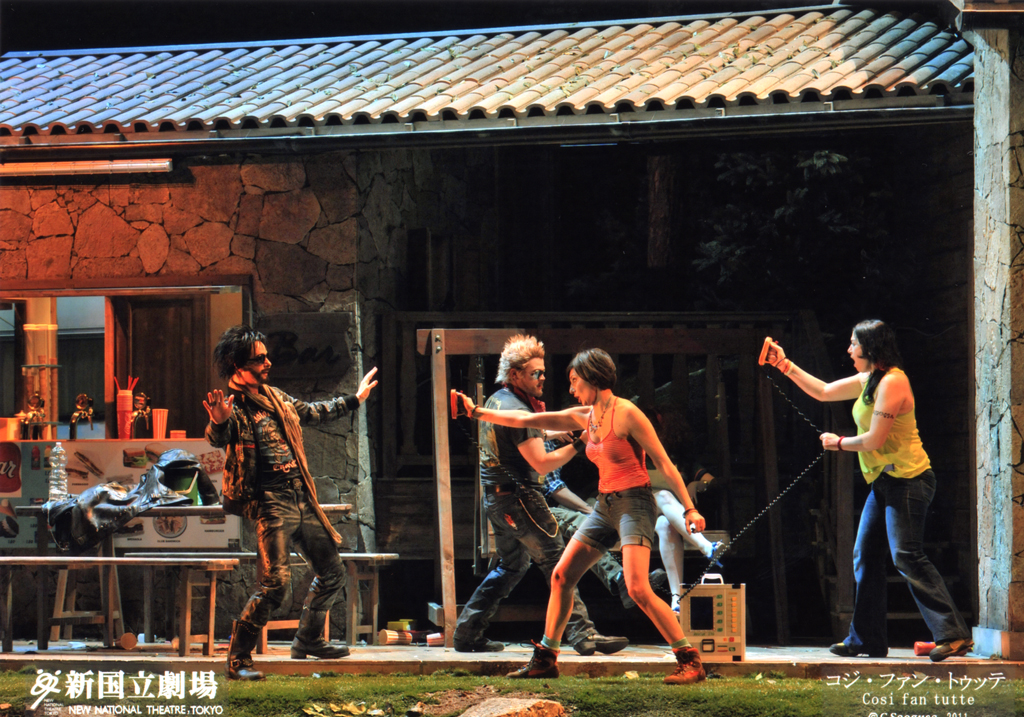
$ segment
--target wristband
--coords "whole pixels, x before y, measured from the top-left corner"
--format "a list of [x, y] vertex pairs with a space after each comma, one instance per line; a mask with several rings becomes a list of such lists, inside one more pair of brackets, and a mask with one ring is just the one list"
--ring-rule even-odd
[[689, 514], [691, 512], [699, 512], [698, 509], [694, 508], [691, 508], [684, 511], [684, 516]]
[[474, 405], [474, 406], [469, 415], [470, 418], [475, 419], [477, 418], [477, 413], [479, 412], [480, 408], [478, 405]]
[[842, 436], [838, 438], [837, 446], [837, 450], [841, 452], [843, 451], [842, 446], [842, 442], [843, 438]]
[[794, 364], [790, 359], [786, 358], [785, 360], [785, 368], [780, 368], [783, 375], [788, 376], [792, 370]]
[[581, 455], [585, 454], [586, 448], [586, 444], [578, 435], [573, 437], [572, 444], [577, 453]]

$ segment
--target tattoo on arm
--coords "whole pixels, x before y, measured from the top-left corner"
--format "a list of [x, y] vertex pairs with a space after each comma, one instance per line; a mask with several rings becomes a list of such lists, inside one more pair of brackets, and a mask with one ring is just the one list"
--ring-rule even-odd
[[895, 418], [894, 414], [889, 413], [878, 410], [874, 410], [873, 414], [888, 419], [893, 419]]

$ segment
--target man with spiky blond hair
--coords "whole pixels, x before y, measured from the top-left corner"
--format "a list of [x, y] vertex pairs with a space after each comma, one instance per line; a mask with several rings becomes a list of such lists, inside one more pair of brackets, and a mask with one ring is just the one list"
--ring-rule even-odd
[[[566, 463], [578, 453], [573, 443], [547, 453], [542, 430], [509, 428], [480, 421], [479, 440], [480, 469], [484, 508], [494, 532], [498, 564], [484, 579], [465, 606], [455, 627], [454, 644], [456, 651], [473, 652], [501, 651], [504, 643], [488, 640], [484, 635], [500, 603], [523, 578], [532, 560], [540, 568], [549, 584], [552, 572], [565, 548], [565, 543], [543, 494], [543, 476]], [[544, 346], [534, 336], [516, 335], [508, 338], [501, 355], [495, 382], [503, 386], [487, 400], [486, 407], [495, 410], [520, 410], [540, 412], [546, 410], [541, 399], [545, 377]], [[627, 638], [600, 636], [589, 618], [586, 607], [576, 590], [571, 616], [566, 629], [566, 641], [582, 655], [592, 655], [596, 650], [610, 655], [629, 645]]]

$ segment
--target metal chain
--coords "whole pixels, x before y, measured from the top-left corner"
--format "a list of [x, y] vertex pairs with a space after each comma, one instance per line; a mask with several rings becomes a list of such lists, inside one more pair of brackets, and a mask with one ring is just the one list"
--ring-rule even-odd
[[704, 578], [719, 559], [732, 548], [733, 544], [744, 534], [780, 500], [821, 460], [825, 454], [823, 450], [797, 477], [747, 524], [734, 538], [714, 552], [709, 559], [708, 564], [694, 583], [680, 596], [680, 601], [687, 596]]
[[[718, 560], [730, 550], [735, 542], [742, 536], [811, 471], [813, 467], [819, 463], [825, 454], [823, 450], [789, 485], [772, 500], [727, 543], [722, 546], [711, 555], [707, 565], [694, 583], [689, 586], [680, 597], [680, 601], [684, 598], [698, 586]], [[819, 434], [823, 432], [786, 394], [767, 370], [765, 375], [778, 392], [799, 416]], [[456, 423], [469, 441], [479, 450], [479, 445], [462, 423], [456, 420]], [[515, 478], [504, 465], [497, 465], [511, 477]]]
[[[747, 524], [740, 532], [727, 543], [714, 552], [710, 557], [707, 565], [696, 581], [690, 585], [680, 597], [680, 601], [687, 596], [704, 578], [719, 559], [730, 550], [733, 544], [744, 534], [798, 483], [806, 476], [815, 465], [821, 461], [825, 454], [824, 449], [797, 477]], [[791, 400], [773, 378], [766, 369], [765, 375], [779, 393], [804, 421], [810, 425], [820, 435], [823, 431], [801, 411], [799, 407]]]
[[[541, 526], [523, 503], [521, 497], [517, 500], [526, 514], [534, 525], [545, 535], [549, 538], [553, 538], [558, 534], [559, 529], [556, 521], [554, 531], [550, 533]], [[517, 486], [521, 485], [521, 480], [504, 465], [500, 463], [496, 464], [497, 469], [498, 468], [516, 483]], [[478, 452], [480, 448], [478, 443], [464, 426], [457, 419], [455, 422], [466, 437], [476, 448]]]

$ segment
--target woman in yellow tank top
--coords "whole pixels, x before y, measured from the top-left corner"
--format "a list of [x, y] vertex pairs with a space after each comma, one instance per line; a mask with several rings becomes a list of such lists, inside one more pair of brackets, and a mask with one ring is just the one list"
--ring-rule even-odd
[[789, 377], [801, 390], [819, 401], [854, 400], [853, 413], [858, 435], [842, 436], [827, 432], [820, 435], [824, 450], [857, 452], [862, 472], [871, 489], [861, 516], [854, 549], [856, 597], [848, 638], [831, 646], [832, 653], [846, 657], [858, 656], [881, 657], [888, 655], [885, 554], [888, 550], [898, 571], [905, 579], [937, 646], [929, 654], [933, 661], [966, 654], [973, 646], [969, 631], [938, 572], [923, 551], [924, 522], [935, 491], [936, 480], [917, 430], [914, 398], [891, 327], [879, 320], [861, 321], [853, 330], [848, 351], [857, 374], [827, 383], [796, 366], [777, 343], [771, 343], [765, 359]]

